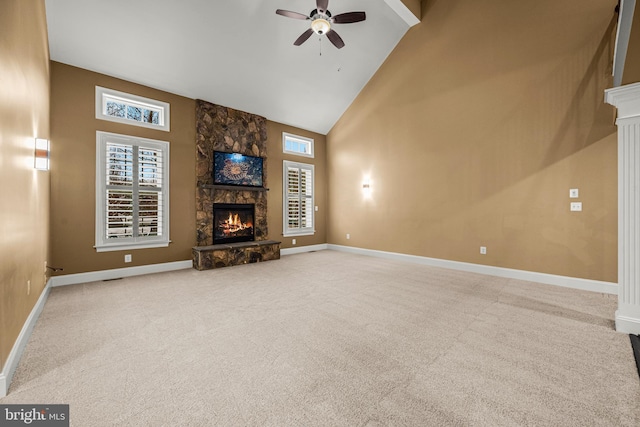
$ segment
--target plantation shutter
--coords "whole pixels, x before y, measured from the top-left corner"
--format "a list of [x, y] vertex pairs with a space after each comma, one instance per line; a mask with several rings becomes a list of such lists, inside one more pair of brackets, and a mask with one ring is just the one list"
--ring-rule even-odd
[[162, 242], [168, 243], [168, 191], [167, 187], [168, 167], [168, 143], [99, 132], [98, 137], [98, 172], [97, 184], [98, 194], [103, 194], [104, 198], [97, 197], [96, 248], [109, 247], [116, 245], [139, 245], [147, 243]]
[[107, 153], [106, 178], [107, 182], [106, 189], [106, 239], [119, 238], [133, 238], [133, 233], [134, 220], [135, 211], [133, 193], [134, 195], [134, 163], [133, 146], [119, 144], [108, 142], [106, 146]]
[[300, 220], [302, 229], [313, 229], [313, 180], [312, 171], [308, 169], [300, 168]]
[[150, 148], [138, 147], [138, 156], [139, 160], [138, 165], [139, 186], [138, 201], [139, 210], [138, 215], [139, 222], [137, 227], [139, 236], [162, 236], [163, 232], [162, 225], [162, 219], [163, 213], [161, 208], [163, 204], [163, 196], [162, 192], [164, 184], [163, 179], [163, 154], [161, 150], [154, 149]]
[[285, 161], [284, 164], [284, 235], [311, 234], [314, 232], [314, 201], [313, 196], [314, 182], [314, 174], [313, 165], [309, 165]]
[[288, 167], [287, 170], [287, 212], [288, 224], [287, 226], [288, 230], [296, 230], [300, 228], [300, 202], [299, 191], [300, 169], [293, 167]]

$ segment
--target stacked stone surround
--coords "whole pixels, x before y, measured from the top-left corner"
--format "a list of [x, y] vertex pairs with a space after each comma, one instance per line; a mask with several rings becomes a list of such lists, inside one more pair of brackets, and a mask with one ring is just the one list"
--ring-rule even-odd
[[[222, 256], [220, 245], [213, 246], [213, 203], [251, 203], [255, 205], [254, 232], [256, 242], [265, 241], [268, 235], [267, 216], [267, 202], [266, 191], [242, 189], [214, 188], [213, 175], [213, 165], [214, 151], [230, 152], [264, 158], [263, 177], [264, 186], [267, 187], [267, 120], [263, 117], [202, 101], [197, 99], [196, 104], [196, 213], [197, 247], [211, 246], [211, 248], [201, 248], [193, 251], [194, 267], [200, 270], [248, 262], [279, 258], [279, 242], [272, 242], [272, 245], [253, 245], [253, 249], [245, 249], [254, 254], [246, 257], [238, 255], [238, 246], [228, 246], [229, 256]], [[216, 263], [206, 254], [208, 250], [217, 250]], [[255, 255], [255, 251], [264, 252], [261, 256]], [[252, 247], [251, 242], [247, 242], [246, 247]], [[205, 262], [197, 265], [198, 260]], [[274, 250], [273, 244], [278, 244]]]
[[[263, 117], [221, 106], [215, 105], [205, 101], [196, 100], [196, 157], [197, 191], [196, 195], [197, 233], [197, 246], [213, 245], [213, 203], [255, 203], [255, 237], [257, 241], [266, 239], [268, 234], [267, 221], [267, 200], [265, 191], [244, 190], [213, 189], [213, 165], [214, 151], [218, 151], [262, 157], [264, 161], [264, 169], [266, 173], [267, 139], [266, 119]], [[267, 175], [263, 174], [263, 183], [267, 186]]]

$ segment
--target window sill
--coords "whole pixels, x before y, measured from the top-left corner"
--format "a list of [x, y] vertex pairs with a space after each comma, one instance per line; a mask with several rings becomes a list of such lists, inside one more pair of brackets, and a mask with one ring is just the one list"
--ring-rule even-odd
[[283, 237], [291, 237], [304, 236], [308, 236], [315, 235], [315, 231], [302, 231], [300, 232], [293, 232], [283, 233]]
[[159, 241], [157, 242], [151, 242], [129, 243], [124, 243], [95, 246], [96, 252], [106, 252], [113, 251], [132, 250], [153, 248], [168, 247], [171, 241]]

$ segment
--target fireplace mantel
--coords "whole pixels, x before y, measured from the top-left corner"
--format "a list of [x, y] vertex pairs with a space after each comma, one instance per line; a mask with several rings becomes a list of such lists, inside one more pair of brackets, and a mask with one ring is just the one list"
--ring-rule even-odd
[[225, 185], [215, 184], [203, 184], [198, 187], [200, 188], [218, 190], [241, 191], [249, 191], [264, 192], [269, 191], [269, 188], [260, 187], [240, 186]]

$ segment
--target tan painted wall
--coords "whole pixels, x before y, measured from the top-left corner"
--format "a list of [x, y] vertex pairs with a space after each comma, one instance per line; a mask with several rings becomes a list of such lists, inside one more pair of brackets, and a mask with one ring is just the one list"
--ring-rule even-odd
[[[64, 64], [52, 62], [52, 92], [51, 133], [56, 146], [52, 153], [52, 197], [51, 206], [53, 265], [65, 268], [59, 275], [186, 260], [191, 259], [191, 249], [195, 244], [195, 101], [193, 100]], [[97, 253], [93, 248], [95, 236], [95, 136], [97, 130], [171, 141], [170, 233], [172, 242], [169, 248], [159, 248]], [[316, 203], [321, 209], [316, 216], [316, 235], [297, 237], [297, 246], [326, 243], [326, 169], [325, 136], [268, 121], [268, 180], [269, 238], [283, 242], [282, 248], [291, 246], [291, 239], [282, 238], [282, 163], [283, 159], [281, 133], [285, 131], [315, 139], [316, 159], [298, 158], [298, 161], [316, 164]], [[110, 122], [95, 119], [94, 95], [96, 85], [168, 102], [171, 104], [171, 133]], [[131, 253], [133, 262], [124, 264], [124, 253]]]
[[[281, 241], [281, 248], [287, 248], [294, 247], [291, 240], [296, 239], [295, 247], [327, 243], [327, 216], [326, 137], [320, 134], [281, 124], [276, 122], [267, 121], [268, 141], [268, 160], [267, 171], [269, 192], [268, 193], [268, 222], [270, 239]], [[316, 234], [309, 236], [283, 237], [283, 219], [282, 215], [283, 197], [283, 184], [282, 180], [284, 160], [310, 164], [314, 164], [315, 182], [315, 205], [319, 207], [315, 215], [315, 224]], [[285, 132], [314, 139], [314, 158], [303, 157], [283, 153], [282, 132]]]
[[[67, 274], [186, 260], [191, 260], [191, 249], [195, 244], [195, 101], [140, 85], [56, 62], [51, 62], [51, 135], [53, 147], [51, 155], [51, 194], [52, 264], [64, 268], [63, 274]], [[97, 253], [93, 247], [95, 242], [95, 178], [96, 134], [97, 130], [122, 134], [127, 134], [170, 142], [170, 236], [172, 243], [166, 248], [143, 249]], [[95, 85], [167, 102], [171, 105], [171, 131], [167, 132], [95, 119]], [[125, 253], [132, 253], [132, 263], [124, 263]]]
[[622, 81], [622, 85], [640, 82], [640, 4], [636, 3], [634, 14], [627, 55], [623, 77]]
[[401, 0], [404, 5], [419, 19], [421, 19], [421, 0]]
[[[582, 0], [523, 2], [456, 0], [434, 0], [423, 3], [423, 21], [411, 29], [327, 136], [329, 213], [329, 243], [613, 282], [617, 281], [617, 150], [613, 108], [603, 103], [603, 92], [610, 84], [615, 0]], [[569, 212], [569, 188], [579, 188], [583, 212]], [[371, 176], [372, 199], [363, 199], [362, 182], [365, 175]], [[479, 255], [479, 246], [487, 246], [487, 255]]]
[[[0, 181], [0, 269], [0, 370], [5, 365], [8, 356], [27, 318], [45, 286], [44, 263], [49, 257], [49, 172], [34, 170], [34, 137], [49, 138], [49, 56], [44, 1], [4, 0], [0, 3]], [[29, 295], [27, 280], [32, 281]]]

